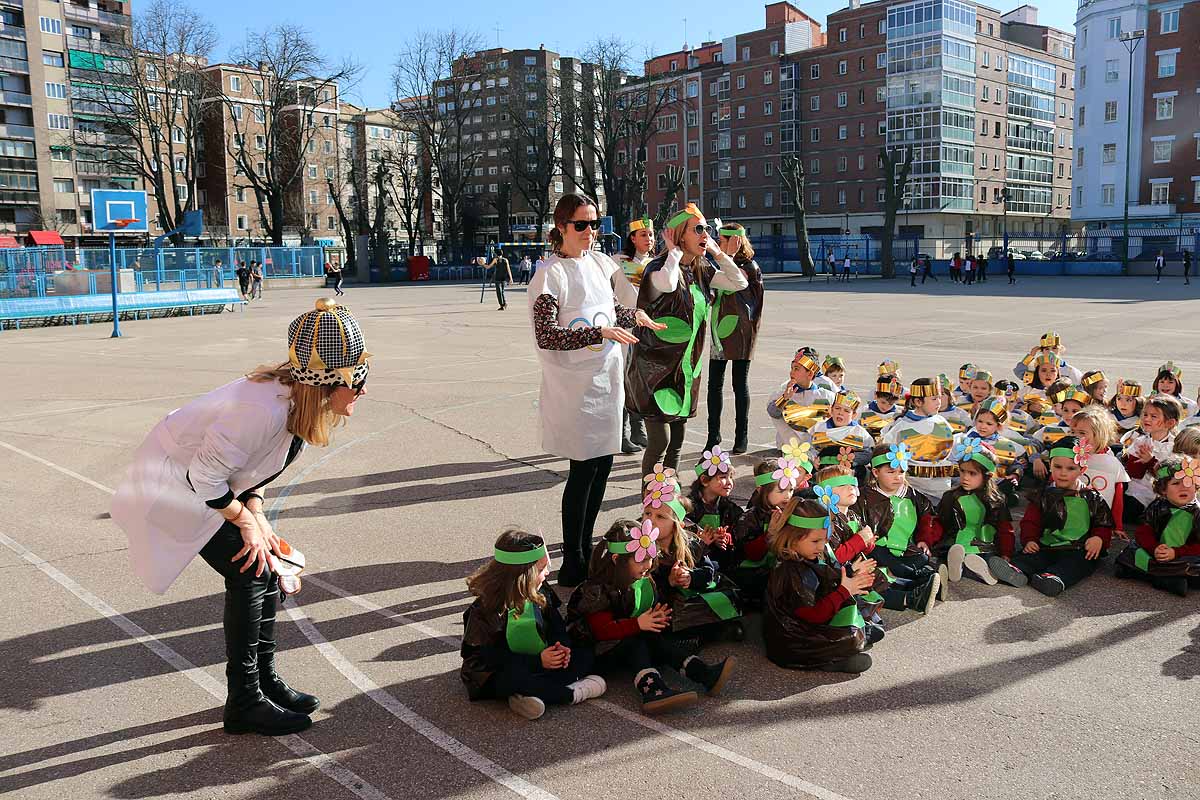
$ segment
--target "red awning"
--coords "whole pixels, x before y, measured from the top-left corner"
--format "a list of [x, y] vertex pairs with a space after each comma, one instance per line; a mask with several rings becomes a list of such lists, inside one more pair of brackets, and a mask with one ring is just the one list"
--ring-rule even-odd
[[29, 230], [29, 240], [36, 245], [65, 245], [66, 242], [62, 241], [62, 238], [56, 230]]
[[17, 248], [21, 246], [17, 241], [15, 237], [10, 235], [0, 235], [0, 248]]

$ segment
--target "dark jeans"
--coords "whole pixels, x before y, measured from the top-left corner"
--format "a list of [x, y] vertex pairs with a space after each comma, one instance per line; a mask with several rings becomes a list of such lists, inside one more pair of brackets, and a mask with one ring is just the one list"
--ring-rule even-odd
[[566, 669], [552, 670], [536, 669], [531, 669], [530, 658], [519, 656], [509, 659], [503, 670], [493, 675], [485, 688], [485, 692], [496, 699], [504, 699], [514, 694], [539, 698], [548, 704], [566, 705], [573, 703], [574, 697], [569, 685], [592, 672], [594, 657], [591, 647], [572, 647], [570, 663]]
[[909, 556], [895, 556], [885, 547], [880, 546], [875, 548], [871, 553], [871, 558], [875, 559], [879, 567], [886, 568], [896, 579], [922, 581], [937, 571], [938, 562], [935, 557], [919, 552]]
[[925, 283], [926, 279], [931, 278], [937, 282], [938, 278], [933, 273], [931, 266], [927, 266], [924, 270], [922, 274], [922, 284]]
[[686, 421], [682, 419], [669, 423], [658, 421], [645, 420], [648, 442], [642, 458], [642, 472], [647, 475], [652, 471], [655, 464], [662, 463], [665, 467], [676, 469], [679, 457], [684, 441]]
[[1048, 573], [1059, 577], [1066, 588], [1073, 586], [1092, 574], [1099, 566], [1101, 558], [1086, 560], [1084, 549], [1075, 549], [1053, 550], [1043, 549], [1034, 554], [1018, 553], [1013, 555], [1011, 562], [1029, 576], [1044, 573]]
[[631, 670], [635, 675], [642, 670], [659, 668], [664, 665], [678, 670], [692, 653], [689, 648], [660, 634], [645, 632], [641, 632], [635, 636], [624, 639], [613, 649], [596, 658], [596, 672], [607, 673], [623, 668]]
[[504, 309], [507, 305], [505, 297], [505, 287], [503, 281], [495, 281], [495, 291], [499, 307]]
[[343, 278], [341, 274], [342, 273], [338, 273], [335, 279], [334, 287], [335, 291], [339, 295], [343, 293], [342, 287], [343, 283]]
[[1007, 272], [1010, 285], [1015, 283], [1015, 268], [1010, 267]]
[[[721, 418], [723, 410], [723, 391], [725, 380], [726, 366], [731, 362], [724, 360], [710, 359], [709, 364], [708, 395], [707, 399], [708, 413], [708, 442], [720, 442], [721, 434]], [[745, 443], [748, 437], [748, 420], [750, 404], [750, 394], [748, 386], [748, 376], [751, 360], [733, 360], [732, 379], [735, 402], [735, 443]]]
[[582, 461], [571, 460], [569, 473], [563, 495], [561, 509], [563, 533], [563, 560], [559, 578], [572, 585], [582, 581], [587, 576], [587, 568], [591, 553], [595, 522], [604, 498], [606, 483], [612, 468], [613, 456], [609, 455]]
[[[276, 576], [269, 569], [256, 578], [254, 566], [244, 572], [238, 572], [245, 560], [231, 561], [232, 557], [242, 549], [243, 543], [240, 531], [233, 523], [225, 522], [202, 549], [199, 556], [225, 579], [224, 624], [227, 660], [226, 673], [229, 680], [231, 697], [235, 691], [244, 691], [248, 698], [257, 697], [259, 664], [260, 634], [265, 632], [270, 653], [274, 654], [275, 642], [273, 625], [278, 588]], [[262, 631], [264, 616], [268, 616], [272, 624], [269, 631]], [[269, 603], [269, 614], [264, 606]]]
[[1146, 507], [1140, 501], [1126, 493], [1124, 497], [1123, 514], [1123, 522], [1126, 530], [1134, 530], [1142, 521]]

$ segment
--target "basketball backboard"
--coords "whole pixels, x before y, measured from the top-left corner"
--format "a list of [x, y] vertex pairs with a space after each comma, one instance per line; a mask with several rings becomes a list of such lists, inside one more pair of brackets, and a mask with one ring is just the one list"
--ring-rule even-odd
[[147, 193], [142, 190], [104, 189], [94, 189], [91, 193], [94, 227], [95, 231], [109, 233], [148, 233], [148, 220]]

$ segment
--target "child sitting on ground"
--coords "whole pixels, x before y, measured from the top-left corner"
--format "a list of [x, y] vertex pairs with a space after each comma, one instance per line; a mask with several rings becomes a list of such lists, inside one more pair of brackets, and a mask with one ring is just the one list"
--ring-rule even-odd
[[896, 375], [884, 374], [877, 379], [874, 398], [861, 413], [859, 422], [874, 439], [878, 439], [885, 428], [891, 424], [904, 410], [899, 404], [904, 396], [904, 387]]
[[997, 551], [998, 539], [1014, 537], [1007, 503], [996, 485], [996, 462], [994, 452], [978, 439], [963, 439], [954, 448], [950, 457], [959, 465], [959, 485], [942, 496], [938, 509], [943, 535], [933, 552], [947, 564], [949, 581], [956, 582], [962, 579], [965, 569], [987, 585], [996, 585], [997, 579], [990, 570], [987, 557]]
[[1090, 404], [1075, 414], [1071, 422], [1071, 430], [1076, 437], [1089, 446], [1089, 456], [1083, 480], [1086, 485], [1099, 493], [1111, 510], [1118, 538], [1125, 538], [1123, 522], [1124, 494], [1130, 478], [1121, 460], [1112, 453], [1110, 449], [1116, 437], [1116, 424], [1110, 412], [1102, 405]]
[[1131, 479], [1124, 500], [1124, 528], [1132, 531], [1140, 522], [1145, 509], [1154, 500], [1153, 473], [1156, 463], [1170, 455], [1173, 450], [1175, 435], [1174, 431], [1180, 416], [1180, 407], [1170, 396], [1156, 395], [1145, 400], [1138, 429], [1131, 431], [1122, 437], [1124, 465]]
[[871, 667], [871, 657], [863, 651], [867, 648], [865, 624], [855, 599], [869, 592], [875, 580], [873, 561], [860, 561], [849, 568], [827, 555], [826, 512], [818, 503], [794, 498], [773, 516], [770, 530], [772, 552], [777, 562], [770, 575], [763, 621], [763, 632], [767, 655], [774, 663], [787, 668], [860, 673]]
[[814, 383], [820, 370], [816, 354], [809, 348], [801, 348], [793, 359], [789, 379], [772, 397], [767, 406], [767, 412], [774, 422], [777, 430], [777, 445], [781, 446], [798, 434], [805, 434], [827, 415], [835, 396], [833, 392], [824, 385]]
[[1156, 588], [1185, 597], [1190, 583], [1200, 582], [1200, 504], [1197, 500], [1197, 483], [1200, 479], [1200, 462], [1186, 456], [1172, 455], [1158, 464], [1155, 470], [1154, 488], [1158, 496], [1147, 508], [1144, 521], [1136, 530], [1135, 537], [1117, 557], [1115, 574], [1119, 577], [1146, 579]]
[[554, 591], [543, 591], [551, 563], [542, 537], [516, 529], [505, 530], [494, 544], [493, 559], [467, 579], [468, 590], [477, 598], [464, 614], [461, 678], [471, 700], [506, 699], [512, 711], [530, 720], [543, 716], [547, 705], [573, 705], [603, 695], [607, 687], [602, 677], [590, 674], [594, 655], [589, 646], [573, 643], [560, 612], [561, 602]]
[[1008, 411], [1003, 397], [991, 396], [979, 402], [976, 407], [972, 427], [965, 433], [955, 437], [955, 445], [965, 440], [979, 440], [991, 450], [996, 464], [996, 477], [999, 489], [1003, 492], [1010, 507], [1017, 503], [1017, 488], [1023, 476], [1033, 446], [1031, 442], [1011, 432], [1005, 432], [1005, 425], [1008, 420]]
[[721, 449], [719, 445], [714, 445], [711, 449], [704, 452], [701, 461], [695, 468], [697, 476], [689, 491], [690, 508], [685, 521], [701, 532], [701, 536], [711, 541], [723, 540], [723, 552], [729, 552], [729, 547], [732, 543], [732, 533], [744, 510], [730, 498], [734, 488], [735, 470], [728, 454]]
[[807, 484], [814, 467], [807, 459], [807, 451], [793, 439], [784, 449], [789, 454], [779, 459], [771, 458], [760, 462], [754, 469], [756, 487], [750, 498], [748, 507], [733, 530], [733, 542], [726, 568], [741, 591], [744, 603], [751, 608], [761, 608], [773, 561], [769, 551], [768, 527], [772, 514], [782, 508], [792, 497], [796, 489]]

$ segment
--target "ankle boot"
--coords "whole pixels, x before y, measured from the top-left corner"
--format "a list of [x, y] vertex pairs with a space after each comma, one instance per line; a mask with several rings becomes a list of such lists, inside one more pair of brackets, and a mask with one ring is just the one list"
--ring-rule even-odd
[[720, 693], [732, 673], [735, 662], [735, 658], [731, 656], [715, 664], [710, 665], [704, 662], [699, 657], [692, 655], [684, 662], [684, 673], [686, 677], [704, 686], [708, 694], [715, 696]]
[[262, 615], [259, 632], [258, 651], [258, 666], [260, 686], [263, 695], [282, 708], [300, 714], [310, 714], [319, 708], [320, 702], [317, 697], [293, 689], [275, 672], [276, 633], [275, 633], [277, 609], [279, 604], [279, 588], [274, 581], [263, 600]]
[[301, 732], [312, 725], [308, 716], [283, 709], [264, 696], [261, 690], [257, 659], [263, 600], [269, 586], [275, 584], [275, 575], [268, 573], [258, 578], [253, 578], [246, 582], [227, 580], [225, 600], [224, 629], [226, 642], [228, 695], [223, 714], [224, 730], [232, 734], [255, 733], [266, 735], [283, 735]]
[[629, 418], [629, 441], [642, 448], [646, 447], [648, 443], [643, 417], [639, 414], [635, 412], [628, 412]]
[[649, 669], [640, 673], [635, 679], [635, 685], [641, 697], [643, 714], [653, 715], [694, 705], [698, 702], [698, 695], [691, 691], [685, 692], [676, 690], [667, 685], [657, 670]]

